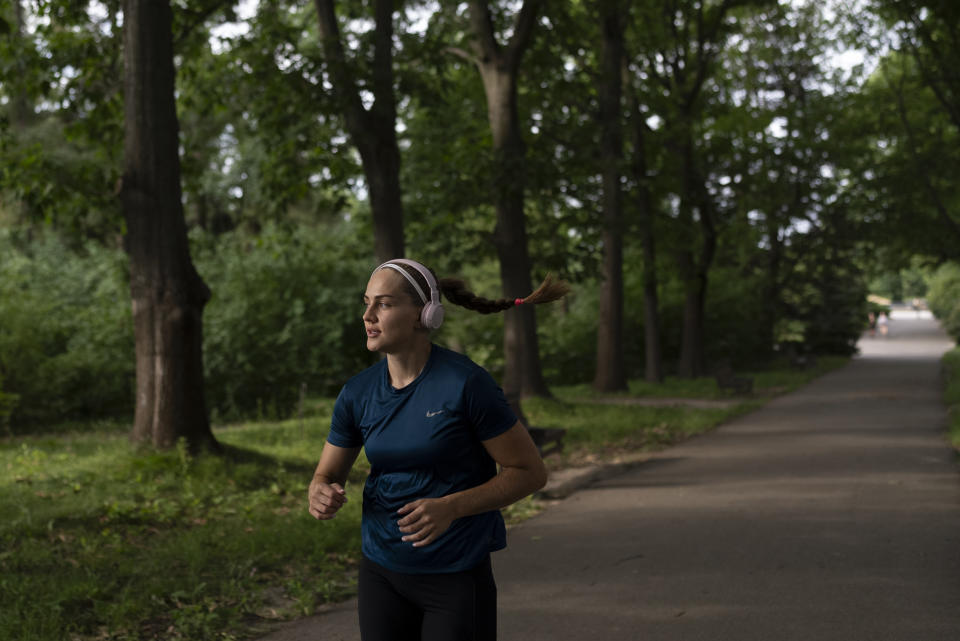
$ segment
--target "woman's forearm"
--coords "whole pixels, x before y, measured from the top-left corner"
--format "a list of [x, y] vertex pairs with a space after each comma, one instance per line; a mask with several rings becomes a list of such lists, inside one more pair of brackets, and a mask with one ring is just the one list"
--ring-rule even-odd
[[503, 508], [514, 503], [540, 489], [546, 484], [547, 474], [542, 462], [539, 466], [531, 468], [504, 467], [497, 475], [482, 485], [448, 495], [443, 499], [448, 502], [456, 518], [460, 518]]
[[523, 425], [517, 422], [511, 429], [497, 437], [483, 442], [492, 459], [500, 464], [501, 472], [481, 485], [441, 497], [414, 500], [399, 509], [397, 523], [405, 541], [416, 547], [428, 545], [438, 538], [456, 519], [491, 511], [505, 507], [545, 486], [547, 475], [545, 467], [537, 449]]

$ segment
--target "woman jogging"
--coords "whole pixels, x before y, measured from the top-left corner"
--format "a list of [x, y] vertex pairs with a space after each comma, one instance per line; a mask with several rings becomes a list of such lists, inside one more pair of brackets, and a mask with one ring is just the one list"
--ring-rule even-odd
[[367, 348], [387, 357], [347, 381], [336, 401], [328, 438], [309, 489], [309, 512], [319, 520], [332, 519], [346, 501], [344, 484], [362, 446], [372, 467], [363, 492], [361, 565], [358, 579], [360, 629], [362, 641], [489, 641], [496, 638], [496, 591], [489, 554], [505, 547], [505, 526], [499, 510], [541, 488], [546, 483], [546, 470], [534, 444], [489, 373], [466, 357], [431, 343], [430, 332], [444, 321], [440, 291], [453, 303], [483, 313], [502, 311], [515, 305], [549, 302], [567, 293], [566, 283], [548, 280], [526, 299], [492, 301], [474, 296], [459, 279], [436, 279], [429, 269], [415, 261], [396, 259], [380, 265], [369, 278], [363, 300]]

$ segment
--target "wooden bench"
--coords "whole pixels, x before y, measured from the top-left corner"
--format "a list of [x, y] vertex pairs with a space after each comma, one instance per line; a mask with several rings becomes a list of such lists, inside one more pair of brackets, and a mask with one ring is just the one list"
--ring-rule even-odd
[[528, 431], [541, 456], [544, 457], [552, 453], [562, 451], [563, 445], [563, 440], [566, 430], [561, 428], [550, 428], [529, 426], [529, 422], [523, 413], [518, 399], [510, 397], [509, 402], [510, 406], [520, 421]]
[[753, 377], [737, 376], [729, 366], [722, 366], [715, 372], [715, 379], [721, 391], [731, 390], [736, 394], [750, 394], [753, 390]]

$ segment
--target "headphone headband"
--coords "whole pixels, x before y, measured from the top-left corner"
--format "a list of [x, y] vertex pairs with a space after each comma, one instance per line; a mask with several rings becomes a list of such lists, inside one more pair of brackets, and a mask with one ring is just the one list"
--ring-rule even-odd
[[[439, 328], [444, 318], [444, 309], [440, 301], [440, 293], [435, 279], [430, 271], [422, 264], [412, 260], [399, 258], [388, 261], [377, 267], [374, 272], [387, 268], [397, 271], [413, 286], [424, 304], [421, 314], [421, 321], [423, 325], [431, 329]], [[430, 292], [429, 301], [422, 288], [411, 274], [398, 265], [403, 264], [412, 267], [422, 275], [427, 282]]]
[[423, 290], [413, 277], [408, 272], [392, 262], [384, 264], [379, 267], [375, 271], [385, 268], [389, 268], [394, 270], [404, 276], [409, 283], [413, 286], [420, 298], [422, 303], [426, 303], [428, 299]]

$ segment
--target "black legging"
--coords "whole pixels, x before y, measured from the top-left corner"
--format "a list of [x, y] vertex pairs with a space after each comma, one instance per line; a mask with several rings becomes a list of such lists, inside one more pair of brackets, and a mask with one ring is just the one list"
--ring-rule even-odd
[[496, 641], [496, 588], [489, 557], [473, 569], [461, 572], [445, 574], [403, 574], [390, 571], [364, 557], [361, 561], [358, 580], [360, 629], [362, 641]]

